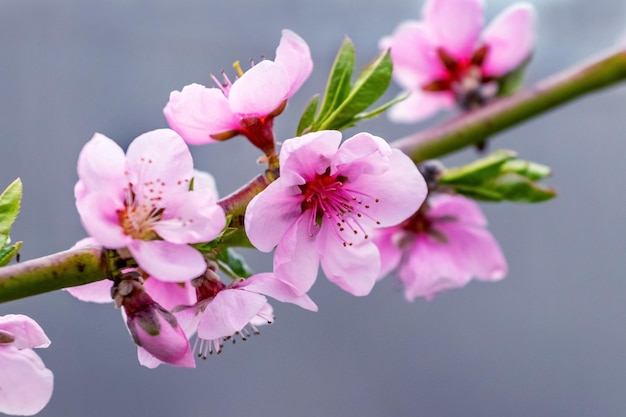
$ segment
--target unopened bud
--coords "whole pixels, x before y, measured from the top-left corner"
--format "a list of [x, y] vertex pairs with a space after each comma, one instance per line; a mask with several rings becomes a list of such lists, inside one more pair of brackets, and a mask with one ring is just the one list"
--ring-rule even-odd
[[143, 286], [143, 280], [135, 274], [126, 274], [127, 279], [122, 279], [112, 290], [116, 304], [124, 308], [128, 329], [134, 342], [153, 356], [163, 362], [178, 366], [189, 367], [194, 367], [195, 364], [188, 340], [173, 314], [154, 301], [146, 292]]

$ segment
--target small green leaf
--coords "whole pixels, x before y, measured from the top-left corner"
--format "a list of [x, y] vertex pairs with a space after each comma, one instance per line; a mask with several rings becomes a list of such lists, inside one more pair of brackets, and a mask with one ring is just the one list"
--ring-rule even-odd
[[447, 169], [439, 180], [438, 184], [443, 187], [451, 189], [458, 193], [477, 200], [488, 201], [509, 201], [525, 203], [532, 203], [545, 201], [554, 198], [556, 194], [555, 190], [537, 182], [550, 174], [550, 170], [547, 166], [528, 161], [516, 159], [515, 152], [508, 150], [499, 150], [485, 157], [464, 166]]
[[525, 71], [531, 59], [531, 56], [529, 56], [517, 67], [502, 77], [498, 81], [498, 89], [497, 96], [499, 97], [508, 96], [513, 94], [520, 90], [523, 85]]
[[459, 182], [466, 184], [478, 184], [487, 179], [491, 178], [500, 173], [501, 166], [506, 162], [516, 158], [516, 152], [509, 150], [498, 150], [485, 157], [464, 166], [446, 169], [439, 182], [442, 184], [451, 184]]
[[16, 219], [20, 209], [22, 193], [22, 185], [21, 181], [18, 177], [14, 182], [9, 185], [0, 196], [0, 247], [4, 247], [8, 242], [11, 228]]
[[231, 248], [227, 248], [218, 250], [217, 261], [221, 269], [232, 278], [247, 278], [254, 274], [253, 272], [247, 264], [242, 256], [236, 252]]
[[487, 188], [481, 186], [461, 185], [455, 185], [453, 190], [457, 193], [473, 199], [481, 201], [496, 202], [502, 201], [503, 199], [501, 192], [498, 190]]
[[531, 180], [536, 181], [540, 180], [550, 175], [551, 171], [549, 167], [547, 166], [529, 161], [517, 160], [506, 161], [502, 166], [501, 169], [502, 172], [509, 172], [518, 174], [523, 176]]
[[300, 119], [297, 129], [296, 136], [301, 136], [305, 130], [311, 127], [314, 121], [319, 101], [319, 94], [315, 94], [309, 102], [306, 107]]
[[320, 129], [335, 129], [339, 130], [350, 125], [354, 124], [354, 117], [359, 113], [365, 110], [377, 101], [384, 93], [387, 89], [391, 80], [393, 65], [389, 51], [385, 51], [377, 56], [371, 63], [367, 65], [359, 75], [354, 85], [345, 99], [327, 118], [323, 118], [321, 122]]
[[[350, 82], [355, 63], [355, 50], [352, 41], [346, 37], [342, 43], [336, 57], [332, 68], [330, 74], [325, 91], [319, 114], [316, 122], [323, 120], [329, 114], [335, 110], [344, 100], [349, 93], [351, 88]], [[315, 130], [322, 130], [317, 128], [317, 123], [314, 123]]]
[[394, 105], [406, 99], [410, 96], [410, 93], [406, 92], [397, 96], [397, 97], [390, 101], [375, 109], [365, 113], [360, 113], [353, 117], [354, 122], [357, 122], [363, 120], [374, 118], [383, 113], [388, 109]]
[[497, 178], [494, 182], [494, 188], [500, 192], [504, 200], [522, 203], [534, 203], [546, 201], [556, 197], [556, 192], [555, 190], [536, 183], [520, 175], [512, 173], [507, 173]]
[[10, 263], [12, 259], [16, 257], [20, 250], [22, 245], [21, 241], [10, 246], [0, 249], [0, 267], [4, 266]]

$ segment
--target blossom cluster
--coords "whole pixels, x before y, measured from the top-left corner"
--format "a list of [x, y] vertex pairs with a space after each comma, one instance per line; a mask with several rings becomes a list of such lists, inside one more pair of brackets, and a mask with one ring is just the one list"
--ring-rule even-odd
[[[163, 112], [171, 128], [154, 130], [138, 136], [125, 151], [103, 134], [96, 134], [84, 146], [78, 158], [78, 181], [75, 187], [76, 208], [89, 237], [76, 246], [99, 245], [108, 257], [106, 280], [66, 290], [84, 302], [112, 302], [120, 309], [131, 338], [137, 346], [139, 363], [152, 369], [162, 363], [183, 367], [195, 367], [194, 355], [201, 357], [221, 352], [225, 342], [258, 333], [258, 327], [275, 321], [268, 297], [315, 312], [318, 307], [308, 295], [321, 269], [329, 280], [353, 296], [369, 295], [376, 282], [395, 270], [409, 302], [420, 296], [429, 299], [442, 290], [464, 286], [473, 278], [492, 282], [505, 277], [507, 264], [496, 241], [486, 229], [486, 220], [473, 200], [452, 194], [425, 179], [413, 160], [380, 137], [363, 131], [346, 138], [337, 130], [312, 130], [284, 140], [277, 153], [272, 123], [312, 72], [313, 64], [307, 43], [292, 31], [284, 30], [274, 60], [263, 59], [244, 72], [236, 62], [237, 77], [233, 81], [223, 72], [223, 81], [212, 75], [216, 88], [193, 83], [171, 93]], [[532, 51], [534, 12], [528, 4], [512, 5], [482, 33], [482, 0], [427, 0], [421, 21], [404, 22], [393, 35], [381, 39], [381, 48], [390, 49], [396, 81], [412, 95], [391, 109], [392, 121], [416, 121], [454, 104], [467, 111], [492, 99], [502, 77], [522, 65]], [[48, 346], [48, 338], [33, 320], [23, 316], [0, 316], [0, 413], [34, 414], [44, 406], [52, 393], [52, 374], [30, 348]], [[264, 152], [268, 166], [261, 189], [237, 203], [242, 207], [240, 219], [218, 195], [212, 175], [195, 169], [189, 145], [214, 144], [241, 135]], [[272, 271], [254, 274], [229, 264], [229, 250], [243, 242], [227, 243], [239, 231], [246, 231], [243, 240], [263, 252], [274, 251]]]

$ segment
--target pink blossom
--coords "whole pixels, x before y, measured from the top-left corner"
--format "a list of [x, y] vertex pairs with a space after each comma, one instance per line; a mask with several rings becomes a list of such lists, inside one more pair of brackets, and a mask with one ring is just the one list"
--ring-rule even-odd
[[317, 307], [307, 295], [298, 295], [290, 285], [277, 279], [272, 273], [258, 274], [246, 279], [236, 280], [228, 286], [224, 284], [209, 270], [206, 277], [194, 280], [198, 297], [198, 303], [178, 310], [175, 314], [187, 334], [197, 333], [196, 343], [193, 350], [198, 352], [198, 356], [206, 357], [207, 353], [220, 352], [225, 341], [237, 336], [244, 340], [252, 334], [258, 334], [258, 326], [265, 324], [271, 324], [274, 320], [273, 310], [264, 295], [270, 296], [280, 301], [290, 302], [312, 311], [317, 311]]
[[440, 195], [429, 199], [426, 205], [417, 213], [401, 225], [380, 230], [374, 239], [380, 250], [382, 263], [381, 278], [389, 272], [397, 268], [397, 274], [404, 285], [406, 300], [411, 301], [420, 296], [431, 299], [437, 292], [466, 285], [473, 277], [485, 281], [496, 281], [504, 278], [507, 272], [507, 265], [500, 248], [491, 234], [485, 229], [487, 222], [477, 205], [473, 201], [461, 196]]
[[53, 387], [53, 374], [31, 348], [44, 348], [50, 346], [50, 341], [40, 326], [32, 319], [23, 315], [6, 315], [0, 317], [0, 413], [15, 415], [33, 415], [41, 411], [51, 398]]
[[533, 52], [535, 11], [532, 5], [525, 3], [514, 3], [494, 19], [483, 32], [483, 0], [427, 0], [422, 11], [423, 21], [405, 21], [398, 26], [393, 35], [383, 38], [380, 43], [381, 48], [390, 48], [394, 66], [394, 79], [412, 96], [390, 109], [390, 119], [399, 122], [414, 122], [427, 118], [442, 109], [453, 107], [455, 102], [465, 109], [471, 109], [493, 96], [497, 88], [495, 81], [521, 64]]
[[226, 224], [223, 210], [216, 203], [217, 195], [209, 188], [201, 188], [190, 191], [190, 183], [194, 175], [192, 157], [183, 140], [174, 132], [167, 128], [144, 133], [131, 143], [126, 155], [118, 145], [104, 135], [96, 134], [84, 147], [79, 156], [78, 167], [79, 180], [75, 187], [76, 203], [83, 225], [89, 234], [104, 247], [110, 249], [127, 248], [140, 267], [151, 276], [167, 281], [184, 281], [200, 275], [205, 271], [206, 265], [203, 255], [187, 244], [209, 241], [217, 237]]
[[399, 150], [392, 149], [384, 140], [366, 133], [360, 133], [347, 140], [339, 147], [342, 135], [337, 130], [310, 133], [284, 142], [280, 155], [281, 176], [253, 199], [248, 206], [245, 218], [245, 228], [251, 243], [260, 250], [267, 252], [277, 246], [274, 258], [274, 272], [277, 277], [293, 286], [300, 295], [306, 293], [315, 281], [320, 263], [328, 279], [353, 295], [367, 295], [371, 290], [380, 271], [379, 251], [369, 237], [375, 228], [392, 226], [403, 221], [419, 208], [427, 193], [424, 180], [411, 160]]
[[247, 136], [254, 144], [266, 152], [269, 146], [273, 152], [273, 136], [270, 144], [265, 142], [266, 136], [271, 134], [271, 125], [273, 118], [282, 112], [287, 101], [300, 87], [311, 73], [313, 65], [308, 46], [295, 32], [283, 29], [281, 41], [276, 51], [275, 61], [263, 60], [244, 73], [236, 65], [240, 76], [232, 83], [225, 74], [223, 84], [213, 77], [219, 88], [207, 88], [198, 84], [186, 85], [181, 92], [173, 91], [167, 104], [164, 109], [164, 113], [171, 127], [176, 131], [190, 144], [203, 144], [225, 139], [240, 134]]

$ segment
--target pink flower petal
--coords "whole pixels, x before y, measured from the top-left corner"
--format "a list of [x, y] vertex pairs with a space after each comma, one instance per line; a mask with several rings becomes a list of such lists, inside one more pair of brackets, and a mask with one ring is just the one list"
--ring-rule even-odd
[[280, 43], [276, 51], [276, 57], [274, 62], [283, 66], [287, 77], [287, 82], [290, 87], [285, 98], [291, 97], [301, 86], [309, 76], [313, 68], [313, 63], [308, 45], [303, 39], [293, 32], [285, 29], [282, 32]]
[[77, 209], [80, 215], [80, 220], [87, 233], [105, 247], [111, 249], [117, 249], [128, 245], [132, 240], [131, 236], [126, 235], [119, 223], [118, 210], [124, 210], [123, 202], [108, 194], [93, 192], [76, 201]]
[[157, 279], [173, 282], [180, 282], [190, 280], [203, 274], [206, 270], [206, 263], [202, 254], [195, 249], [185, 244], [176, 244], [166, 241], [155, 240], [151, 241], [146, 241], [134, 240], [128, 247], [131, 253], [140, 267], [150, 275]]
[[293, 286], [280, 280], [273, 273], [262, 273], [250, 277], [235, 287], [269, 296], [279, 301], [292, 303], [311, 311], [318, 311], [317, 305], [306, 295], [299, 295]]
[[197, 309], [195, 304], [182, 308], [181, 307], [174, 309], [173, 313], [178, 321], [179, 325], [185, 334], [187, 335], [188, 339], [192, 337], [192, 335], [196, 333], [200, 322], [200, 315], [197, 314]]
[[[178, 325], [172, 326], [160, 313], [156, 312], [155, 315], [159, 321], [159, 335], [152, 335], [148, 333], [139, 325], [135, 326], [137, 337], [142, 347], [148, 353], [162, 362], [181, 367], [195, 368], [195, 361], [187, 338], [183, 331]], [[152, 365], [152, 361], [146, 361], [148, 365]]]
[[398, 274], [405, 287], [405, 296], [408, 301], [412, 301], [417, 297], [423, 297], [430, 299], [438, 292], [445, 290], [464, 286], [471, 278], [471, 272], [466, 270], [462, 262], [455, 257], [455, 252], [449, 244], [443, 244], [423, 234], [417, 236], [412, 249], [406, 258], [406, 262], [400, 266]]
[[307, 216], [301, 216], [294, 224], [290, 226], [284, 234], [274, 254], [274, 274], [281, 280], [291, 285], [295, 290], [296, 294], [301, 295], [306, 293], [312, 286], [317, 276], [319, 265], [319, 256], [314, 237], [310, 236], [310, 227]]
[[377, 222], [377, 227], [385, 227], [398, 224], [416, 212], [424, 200], [427, 194], [427, 189], [425, 181], [410, 158], [395, 148], [389, 156], [389, 169], [382, 174], [374, 175], [362, 175], [349, 183], [349, 187], [364, 191], [370, 197], [363, 197], [363, 214]]
[[429, 29], [436, 37], [438, 45], [457, 58], [469, 59], [473, 53], [484, 24], [483, 9], [483, 0], [428, 0], [423, 9], [423, 17]]
[[221, 133], [239, 129], [239, 118], [231, 109], [228, 100], [219, 88], [207, 88], [198, 84], [191, 84], [184, 87], [181, 92], [173, 91], [170, 95], [169, 101], [163, 110], [170, 127], [181, 135], [188, 144], [204, 144], [216, 142], [211, 136]]
[[144, 288], [151, 298], [165, 309], [170, 310], [177, 306], [194, 304], [196, 301], [196, 292], [190, 282], [183, 283], [171, 282], [165, 282], [157, 279], [149, 278], [144, 282]]
[[142, 201], [154, 199], [161, 201], [168, 198], [171, 194], [189, 191], [189, 183], [193, 176], [193, 162], [191, 154], [186, 144], [177, 133], [169, 129], [157, 129], [138, 136], [129, 146], [127, 151], [128, 175], [134, 186], [133, 190], [137, 200]]
[[0, 412], [13, 415], [34, 415], [41, 411], [50, 400], [53, 389], [53, 373], [45, 367], [39, 356], [29, 349], [19, 350], [13, 346], [3, 347], [0, 350], [0, 389]]
[[278, 65], [271, 61], [264, 60], [254, 66], [233, 83], [229, 95], [229, 100], [232, 111], [241, 117], [262, 116], [267, 115], [277, 109], [286, 98], [290, 88], [288, 77], [286, 70], [282, 65]]
[[[44, 348], [50, 345], [50, 341], [41, 327], [35, 320], [27, 316], [19, 314], [8, 314], [10, 315], [0, 316], [0, 330], [10, 333], [15, 339], [10, 345], [18, 349], [33, 348]], [[0, 344], [0, 350], [4, 345]]]
[[258, 326], [266, 325], [270, 324], [275, 321], [274, 310], [272, 306], [267, 302], [257, 313], [250, 322], [251, 325]]
[[499, 246], [491, 234], [486, 230], [480, 227], [468, 226], [453, 222], [440, 225], [439, 229], [445, 234], [449, 241], [447, 245], [451, 256], [455, 258], [457, 263], [462, 265], [463, 269], [467, 271], [474, 277], [481, 280], [490, 281], [496, 281], [505, 277], [507, 272], [507, 264]]
[[333, 158], [331, 165], [331, 175], [337, 173], [350, 179], [355, 178], [363, 174], [376, 175], [381, 174], [389, 169], [389, 162], [388, 158], [392, 152], [391, 148], [388, 143], [381, 138], [372, 135], [368, 133], [359, 133], [354, 136], [346, 140], [341, 146]]
[[216, 184], [215, 179], [210, 173], [200, 170], [194, 169], [193, 189], [195, 190], [208, 189], [213, 196], [215, 202], [219, 197], [219, 195]]
[[146, 350], [138, 345], [137, 350], [138, 361], [141, 365], [150, 369], [153, 369], [164, 363], [164, 362], [158, 359], [152, 355]]
[[483, 66], [483, 70], [486, 74], [494, 76], [501, 76], [516, 68], [532, 53], [535, 37], [535, 27], [536, 13], [534, 7], [527, 3], [517, 3], [512, 5], [499, 14], [486, 29], [483, 35], [484, 44], [490, 47]]
[[301, 194], [293, 194], [291, 187], [284, 187], [282, 182], [275, 181], [264, 190], [253, 198], [247, 206], [245, 217], [245, 229], [251, 243], [258, 249], [263, 252], [269, 252], [276, 246], [285, 232], [296, 220], [303, 213], [300, 206], [302, 199]]
[[444, 77], [447, 73], [436, 53], [437, 46], [433, 41], [432, 36], [423, 22], [407, 21], [399, 25], [392, 36], [384, 37], [380, 43], [380, 49], [390, 49], [394, 65], [393, 72], [394, 79], [404, 88], [410, 91], [415, 91], [421, 89], [423, 85]]
[[96, 133], [88, 143], [84, 146], [79, 155], [77, 169], [78, 175], [85, 190], [90, 191], [96, 191], [110, 194], [121, 199], [123, 198], [123, 189], [129, 184], [124, 174], [126, 163], [126, 159], [123, 150], [113, 141], [102, 134]]
[[413, 123], [422, 121], [434, 115], [438, 112], [442, 110], [453, 108], [455, 104], [454, 98], [452, 94], [448, 92], [425, 92], [421, 90], [414, 90], [408, 98], [394, 105], [389, 111], [388, 116], [391, 121], [398, 123]]
[[201, 315], [201, 319], [198, 329], [198, 336], [203, 339], [210, 340], [231, 336], [245, 327], [267, 302], [267, 299], [262, 295], [251, 292], [234, 289], [227, 289], [219, 292], [213, 300], [209, 303], [204, 311]]
[[224, 210], [216, 204], [215, 195], [211, 189], [200, 189], [195, 191], [180, 193], [170, 198], [166, 209], [161, 220], [154, 225], [154, 230], [164, 239], [170, 242], [179, 244], [188, 243], [197, 243], [210, 241], [216, 238], [226, 225]]
[[442, 194], [429, 200], [430, 207], [428, 213], [428, 217], [433, 219], [449, 217], [462, 224], [484, 227], [487, 225], [487, 220], [476, 203], [471, 199], [460, 196]]
[[323, 223], [317, 241], [317, 245], [323, 270], [328, 279], [344, 290], [355, 296], [363, 296], [370, 293], [380, 273], [380, 258], [378, 250], [370, 240], [363, 240], [358, 244], [344, 246], [342, 241], [337, 235], [333, 227]]
[[109, 303], [113, 301], [111, 297], [111, 289], [113, 282], [107, 279], [74, 287], [65, 288], [63, 289], [81, 301], [85, 302], [104, 303]]
[[392, 227], [380, 229], [376, 230], [372, 240], [378, 248], [380, 254], [381, 266], [381, 270], [378, 279], [382, 279], [399, 265], [403, 257], [403, 250], [397, 246], [396, 239], [404, 234], [401, 228], [392, 226]]
[[307, 134], [292, 140], [288, 140], [283, 143], [280, 154], [281, 176], [281, 182], [291, 185], [300, 185], [311, 179], [317, 174], [323, 174], [330, 165], [330, 161], [337, 152], [342, 136], [341, 132], [337, 131], [321, 131]]

